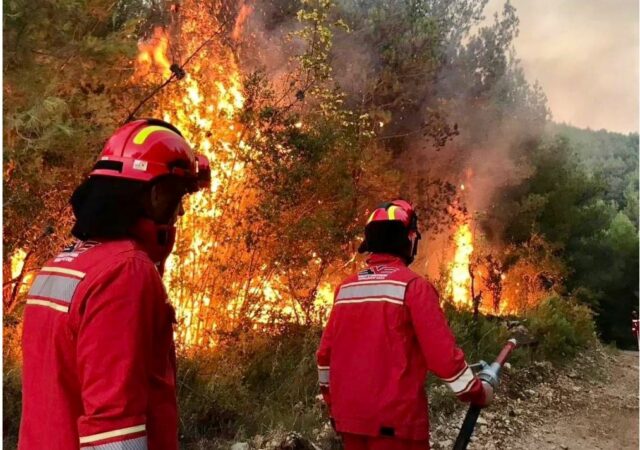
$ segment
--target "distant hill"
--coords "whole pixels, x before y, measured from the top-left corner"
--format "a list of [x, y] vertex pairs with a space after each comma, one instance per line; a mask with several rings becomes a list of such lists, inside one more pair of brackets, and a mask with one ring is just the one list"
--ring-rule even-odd
[[566, 137], [581, 163], [592, 173], [601, 177], [607, 185], [607, 199], [615, 201], [619, 209], [624, 211], [627, 215], [637, 226], [638, 216], [638, 155], [639, 137], [638, 133], [625, 134], [603, 130], [582, 129], [569, 125], [550, 122], [547, 126], [547, 132], [551, 135], [557, 135]]

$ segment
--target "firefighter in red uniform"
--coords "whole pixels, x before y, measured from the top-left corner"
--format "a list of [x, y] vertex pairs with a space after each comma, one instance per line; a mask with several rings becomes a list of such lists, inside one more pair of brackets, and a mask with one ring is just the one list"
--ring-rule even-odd
[[36, 277], [26, 300], [23, 334], [23, 398], [19, 450], [71, 450], [75, 449], [112, 450], [174, 450], [178, 449], [174, 343], [172, 329], [175, 317], [161, 280], [161, 271], [174, 243], [176, 218], [182, 211], [182, 197], [204, 186], [211, 179], [206, 158], [194, 155], [189, 145], [176, 128], [162, 121], [147, 119], [130, 122], [118, 130], [107, 142], [89, 177], [73, 194], [71, 201], [76, 221], [71, 233], [80, 240], [45, 264]]
[[442, 379], [461, 400], [485, 406], [492, 402], [493, 388], [475, 376], [465, 361], [464, 353], [457, 346], [439, 304], [438, 295], [432, 284], [406, 267], [414, 260], [420, 235], [417, 226], [417, 217], [411, 204], [401, 199], [380, 205], [371, 215], [365, 229], [365, 240], [358, 251], [371, 253], [366, 269], [348, 278], [336, 289], [334, 304], [317, 353], [319, 380], [323, 396], [329, 409], [333, 426], [342, 437], [345, 450], [362, 450], [429, 449], [428, 405], [424, 392], [424, 383], [428, 370]]

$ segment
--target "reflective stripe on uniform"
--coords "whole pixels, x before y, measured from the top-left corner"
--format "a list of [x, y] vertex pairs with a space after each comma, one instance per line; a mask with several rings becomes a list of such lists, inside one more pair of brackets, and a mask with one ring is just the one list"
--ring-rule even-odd
[[125, 436], [131, 434], [143, 432], [146, 430], [146, 424], [124, 428], [96, 434], [87, 436], [81, 436], [79, 440], [80, 444], [96, 442], [96, 441], [108, 439], [116, 437]]
[[336, 302], [343, 300], [347, 300], [364, 299], [374, 297], [383, 297], [396, 300], [403, 301], [404, 299], [406, 289], [406, 285], [402, 285], [377, 282], [379, 283], [353, 284], [341, 287], [336, 298]]
[[42, 306], [51, 308], [57, 311], [63, 312], [67, 313], [70, 307], [68, 306], [61, 305], [51, 301], [36, 299], [27, 299], [26, 303], [27, 305]]
[[370, 303], [390, 303], [403, 306], [404, 302], [399, 300], [381, 297], [375, 298], [366, 298], [362, 299], [346, 300], [336, 301], [334, 305], [338, 306], [339, 305], [349, 304]]
[[455, 376], [447, 379], [443, 379], [449, 387], [456, 395], [460, 395], [468, 392], [473, 384], [475, 377], [472, 371], [469, 367], [465, 365], [465, 368], [461, 371]]
[[57, 275], [39, 274], [36, 278], [29, 292], [29, 297], [43, 297], [47, 299], [51, 299], [66, 303], [70, 303], [73, 295], [80, 281], [80, 279]]
[[78, 271], [70, 269], [59, 267], [54, 267], [51, 266], [47, 267], [43, 267], [40, 272], [51, 272], [64, 274], [74, 276], [78, 278], [83, 279], [86, 274], [83, 272]]
[[138, 438], [130, 439], [123, 441], [113, 442], [97, 445], [86, 447], [81, 447], [82, 450], [148, 450], [147, 437], [143, 436]]
[[330, 371], [330, 367], [328, 366], [318, 366], [318, 376], [319, 384], [322, 385], [328, 385], [329, 383]]

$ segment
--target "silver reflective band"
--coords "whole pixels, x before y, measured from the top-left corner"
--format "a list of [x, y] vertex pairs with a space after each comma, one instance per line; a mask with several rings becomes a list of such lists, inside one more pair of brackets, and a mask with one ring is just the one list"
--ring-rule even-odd
[[147, 439], [146, 435], [138, 438], [126, 440], [125, 441], [113, 442], [94, 446], [86, 447], [81, 447], [82, 450], [148, 450]]
[[344, 300], [336, 301], [335, 304], [336, 306], [349, 304], [372, 303], [390, 303], [403, 306], [404, 302], [400, 300], [385, 298], [366, 298], [364, 299]]
[[403, 301], [405, 295], [406, 287], [407, 286], [387, 283], [378, 283], [374, 284], [354, 284], [346, 286], [342, 286], [335, 301], [361, 299], [375, 297], [384, 297], [396, 300]]
[[473, 383], [474, 379], [474, 375], [471, 369], [467, 366], [460, 374], [453, 378], [449, 381], [445, 380], [450, 388], [456, 395], [460, 395], [467, 392], [471, 387]]
[[329, 369], [322, 369], [318, 368], [318, 379], [320, 384], [327, 384], [329, 383], [330, 371]]
[[75, 291], [80, 281], [79, 279], [56, 275], [49, 275], [39, 274], [36, 278], [30, 290], [28, 295], [48, 298], [68, 303], [70, 302]]

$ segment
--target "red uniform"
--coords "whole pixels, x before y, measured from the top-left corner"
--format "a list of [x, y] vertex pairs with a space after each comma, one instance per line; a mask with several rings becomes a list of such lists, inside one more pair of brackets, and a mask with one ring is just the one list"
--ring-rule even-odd
[[131, 239], [103, 242], [81, 242], [61, 253], [42, 268], [33, 283], [26, 302], [23, 342], [23, 406], [19, 442], [19, 450], [72, 450], [77, 448], [100, 450], [177, 450], [177, 410], [175, 384], [175, 354], [172, 325], [175, 317], [157, 270], [145, 252]]
[[368, 260], [369, 268], [344, 281], [337, 289], [333, 307], [317, 353], [319, 380], [336, 429], [345, 437], [344, 441], [346, 449], [411, 448], [428, 448], [429, 431], [427, 398], [424, 393], [424, 383], [428, 370], [443, 379], [461, 400], [483, 404], [485, 395], [480, 381], [466, 364], [463, 352], [457, 346], [439, 304], [438, 295], [431, 284], [407, 268], [402, 259], [391, 255], [375, 254]]

